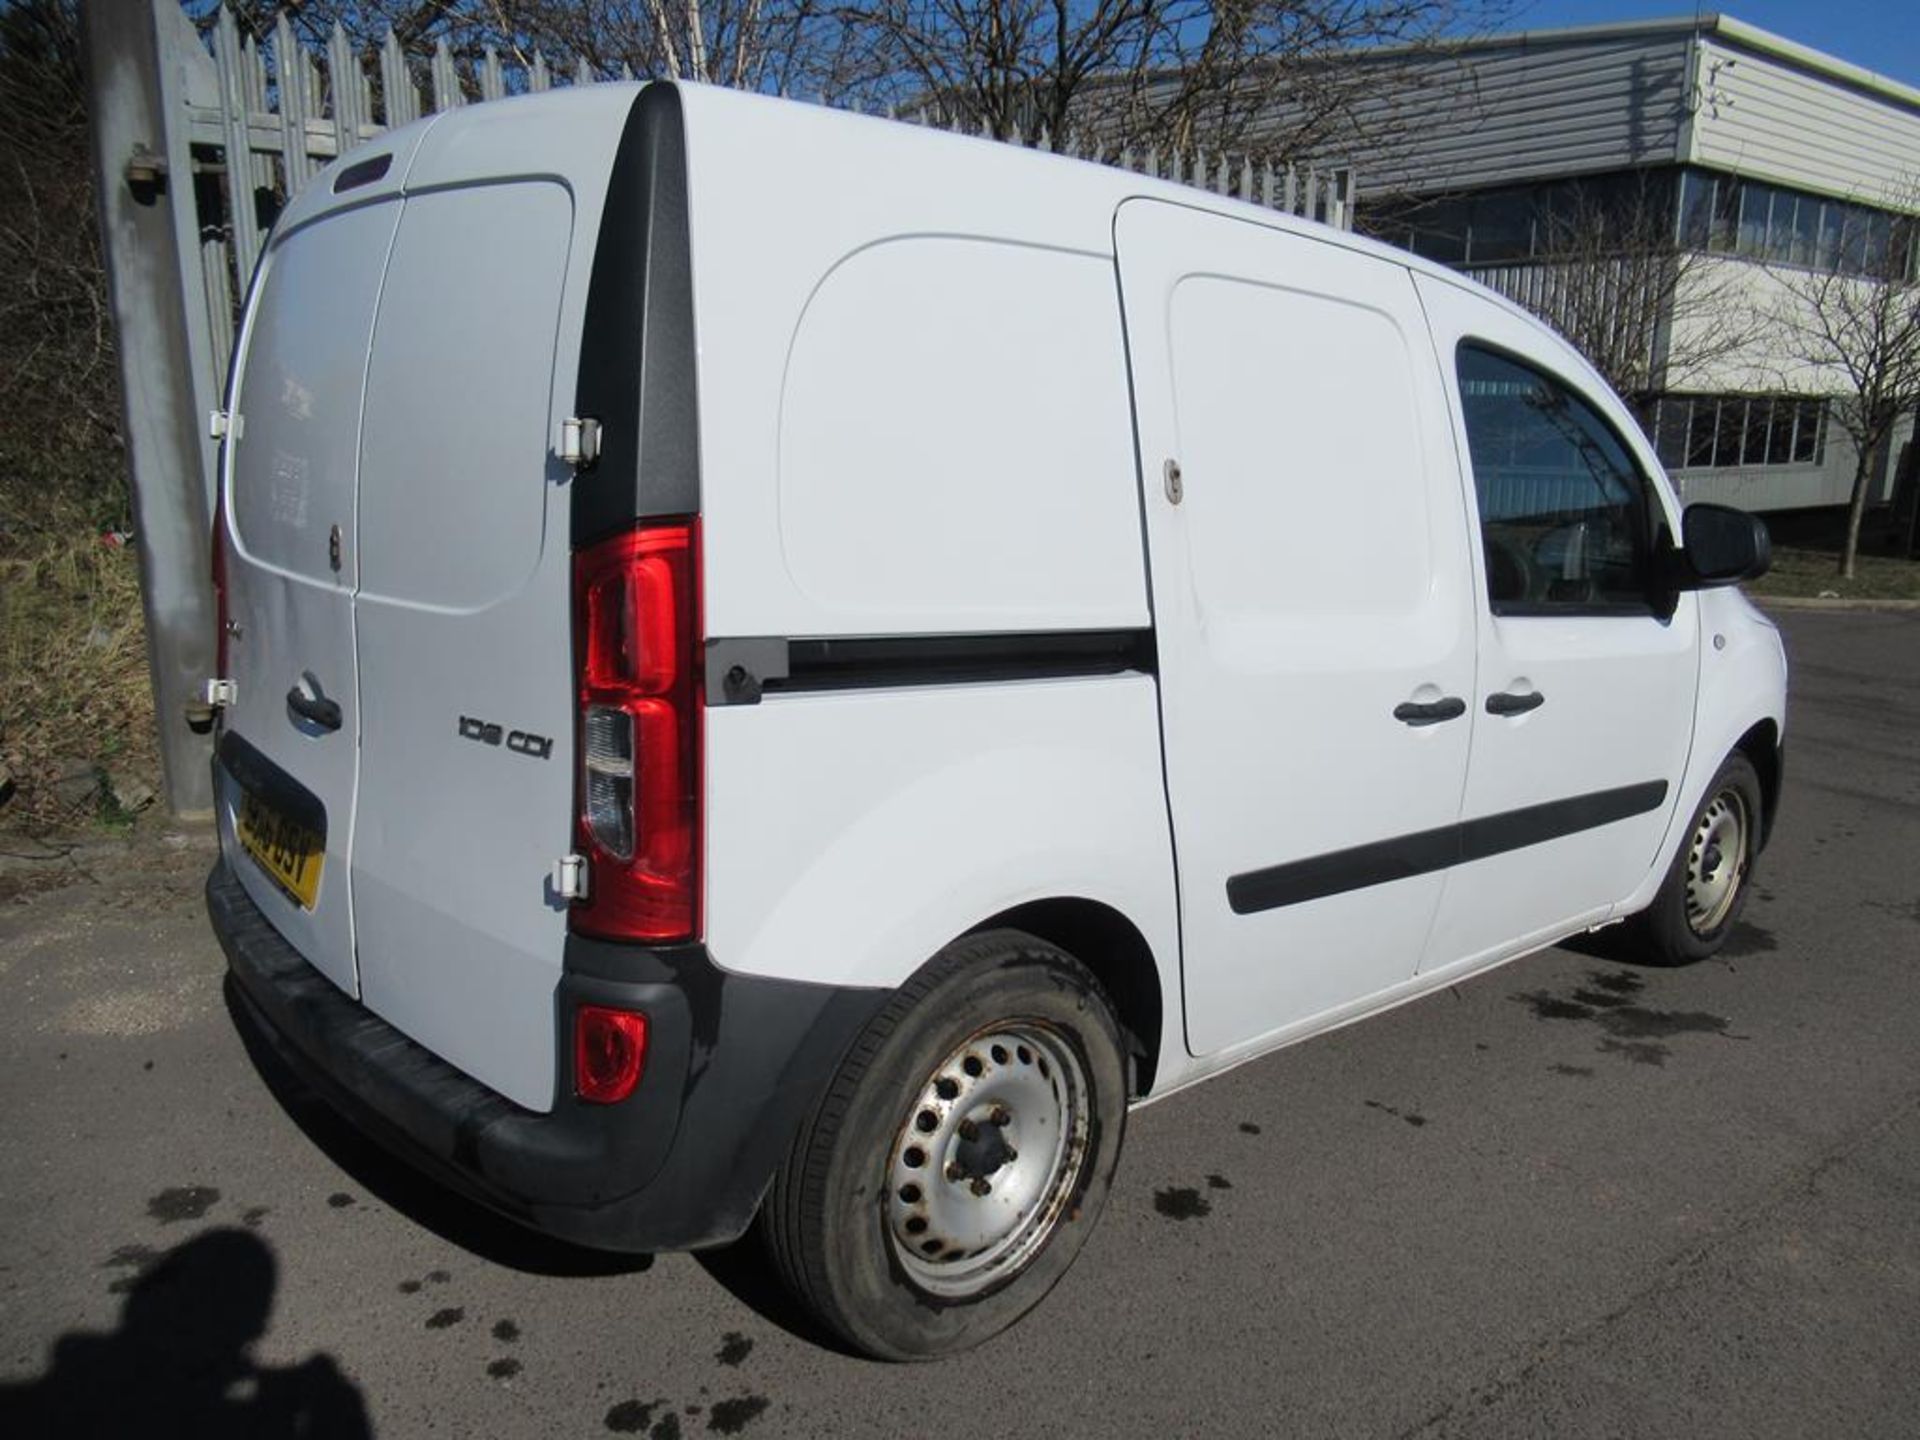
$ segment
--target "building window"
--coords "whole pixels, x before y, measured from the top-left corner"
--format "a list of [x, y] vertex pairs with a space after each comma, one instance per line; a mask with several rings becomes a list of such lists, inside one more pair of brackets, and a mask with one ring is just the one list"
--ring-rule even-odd
[[1482, 266], [1523, 262], [1577, 251], [1585, 254], [1612, 244], [1626, 250], [1672, 242], [1675, 170], [1659, 168], [1597, 175], [1427, 198], [1404, 197], [1369, 201], [1356, 220], [1362, 231], [1439, 262], [1455, 266]]
[[1901, 273], [1910, 279], [1915, 273], [1920, 226], [1912, 216], [1898, 216], [1862, 205], [1816, 196], [1739, 177], [1689, 170], [1683, 174], [1678, 221], [1681, 243], [1690, 248], [1853, 274], [1886, 275], [1897, 259]]
[[1657, 453], [1668, 469], [1822, 464], [1826, 400], [1792, 396], [1728, 396], [1668, 395], [1657, 402], [1653, 431]]

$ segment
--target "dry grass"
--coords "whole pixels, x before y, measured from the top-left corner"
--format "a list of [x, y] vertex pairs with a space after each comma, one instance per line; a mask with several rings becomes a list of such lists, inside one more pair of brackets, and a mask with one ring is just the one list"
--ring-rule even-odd
[[110, 481], [82, 487], [69, 484], [33, 491], [11, 465], [0, 473], [0, 755], [15, 790], [0, 812], [0, 828], [37, 835], [132, 820], [112, 798], [108, 778], [156, 786], [158, 764], [135, 550], [103, 539], [124, 509], [123, 489]]
[[1775, 547], [1770, 572], [1745, 587], [1756, 596], [1858, 599], [1920, 599], [1920, 562], [1862, 553], [1856, 557], [1856, 575], [1851, 581], [1838, 576], [1836, 554], [1826, 549]]

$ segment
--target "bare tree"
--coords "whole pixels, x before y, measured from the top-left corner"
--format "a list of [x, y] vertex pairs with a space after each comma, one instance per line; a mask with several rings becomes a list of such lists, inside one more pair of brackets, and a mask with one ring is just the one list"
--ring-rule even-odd
[[1676, 222], [1675, 196], [1665, 180], [1639, 177], [1627, 185], [1601, 189], [1578, 183], [1558, 190], [1536, 219], [1538, 262], [1520, 299], [1570, 340], [1623, 398], [1644, 414], [1661, 392], [1694, 388], [1755, 345], [1763, 322], [1735, 265], [1681, 241]]
[[1861, 526], [1873, 478], [1884, 463], [1892, 436], [1903, 417], [1920, 412], [1920, 178], [1898, 187], [1894, 209], [1903, 215], [1859, 211], [1841, 230], [1837, 246], [1812, 270], [1775, 270], [1780, 298], [1773, 318], [1787, 340], [1790, 358], [1822, 388], [1833, 392], [1829, 415], [1853, 443], [1856, 459], [1839, 574], [1854, 577]]
[[[816, 0], [286, 0], [226, 0], [243, 32], [264, 40], [283, 13], [301, 39], [318, 49], [339, 23], [358, 52], [370, 56], [391, 32], [406, 53], [423, 62], [443, 40], [458, 61], [474, 62], [488, 46], [524, 68], [536, 55], [582, 62], [603, 77], [629, 71], [639, 78], [674, 77], [755, 90], [777, 90], [799, 82], [818, 89], [815, 35], [827, 29]], [[203, 26], [212, 25], [223, 0], [187, 0], [187, 7]]]
[[[929, 108], [946, 120], [1002, 138], [1064, 148], [1079, 130], [1097, 146], [1235, 147], [1254, 123], [1284, 107], [1290, 133], [1325, 132], [1330, 116], [1346, 113], [1371, 79], [1364, 67], [1330, 62], [1390, 42], [1426, 42], [1489, 10], [1481, 0], [1052, 0], [842, 0], [829, 12], [838, 28], [837, 74], [844, 91], [866, 103]], [[1288, 137], [1272, 136], [1267, 147], [1284, 156]]]
[[65, 481], [91, 497], [98, 521], [118, 520], [126, 492], [117, 482], [119, 426], [114, 343], [90, 181], [87, 113], [75, 0], [21, 0], [0, 10], [0, 502], [0, 531], [40, 512]]

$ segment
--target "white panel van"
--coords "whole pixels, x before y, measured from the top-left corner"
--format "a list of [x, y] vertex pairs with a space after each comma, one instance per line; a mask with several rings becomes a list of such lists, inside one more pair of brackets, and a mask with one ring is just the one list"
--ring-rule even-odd
[[644, 1251], [728, 1243], [758, 1221], [774, 1263], [827, 1327], [870, 1354], [915, 1359], [961, 1350], [1015, 1321], [1061, 1277], [1103, 1207], [1130, 1107], [1590, 928], [1632, 918], [1638, 954], [1670, 963], [1713, 953], [1738, 916], [1779, 795], [1785, 666], [1778, 635], [1731, 584], [1765, 568], [1765, 530], [1738, 512], [1680, 506], [1635, 421], [1576, 352], [1522, 312], [1453, 274], [1357, 237], [1117, 171], [734, 92], [604, 85], [452, 111], [390, 133], [321, 174], [274, 225], [239, 336], [220, 477], [219, 859], [207, 891], [246, 1023], [371, 1135], [511, 1218], [584, 1245]]

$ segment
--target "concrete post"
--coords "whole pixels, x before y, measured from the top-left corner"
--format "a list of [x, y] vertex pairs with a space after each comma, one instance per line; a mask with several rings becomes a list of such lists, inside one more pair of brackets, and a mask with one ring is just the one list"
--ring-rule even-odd
[[208, 412], [216, 406], [203, 285], [186, 118], [168, 45], [182, 22], [175, 0], [91, 0], [81, 8], [101, 231], [118, 345], [150, 668], [167, 804], [181, 818], [211, 814], [210, 741], [189, 727], [185, 710], [214, 670], [216, 624], [209, 572], [211, 450], [206, 438]]

